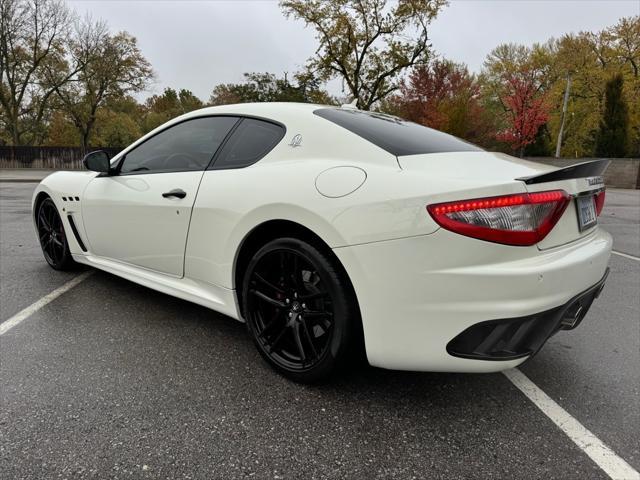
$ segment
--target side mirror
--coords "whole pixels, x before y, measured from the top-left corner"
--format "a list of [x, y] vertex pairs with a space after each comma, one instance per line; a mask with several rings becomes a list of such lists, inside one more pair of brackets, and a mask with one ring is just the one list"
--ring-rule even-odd
[[99, 150], [88, 153], [84, 158], [83, 162], [86, 168], [89, 170], [102, 173], [109, 173], [111, 168], [110, 167], [110, 159], [108, 154], [105, 151]]

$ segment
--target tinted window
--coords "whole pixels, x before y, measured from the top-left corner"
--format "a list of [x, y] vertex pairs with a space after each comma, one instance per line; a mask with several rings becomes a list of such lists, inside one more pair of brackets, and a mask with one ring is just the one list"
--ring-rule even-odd
[[212, 168], [216, 169], [235, 168], [245, 167], [256, 162], [266, 155], [282, 138], [285, 133], [285, 129], [281, 126], [268, 122], [255, 119], [245, 118], [242, 121], [222, 148]]
[[140, 172], [147, 173], [174, 171], [204, 170], [207, 166], [224, 139], [238, 119], [234, 117], [204, 117], [190, 120], [180, 123], [165, 130], [154, 136], [126, 154], [121, 170], [122, 173]]
[[357, 110], [337, 109], [326, 108], [313, 111], [315, 114], [332, 122], [356, 134], [396, 156], [446, 152], [482, 151], [482, 149], [451, 135], [391, 116], [372, 112], [365, 112]]

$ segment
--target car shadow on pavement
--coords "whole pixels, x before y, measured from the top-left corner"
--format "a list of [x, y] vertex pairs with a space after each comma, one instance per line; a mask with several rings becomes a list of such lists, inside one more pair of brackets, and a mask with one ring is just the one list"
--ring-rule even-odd
[[[457, 374], [396, 371], [372, 367], [361, 361], [347, 367], [323, 383], [312, 385], [297, 384], [283, 377], [269, 367], [260, 356], [246, 331], [246, 326], [242, 323], [206, 308], [158, 292], [103, 272], [97, 272], [94, 281], [102, 285], [111, 308], [118, 308], [127, 319], [128, 326], [123, 326], [130, 341], [135, 339], [140, 329], [145, 332], [142, 338], [152, 341], [144, 347], [146, 351], [154, 348], [153, 337], [162, 338], [165, 355], [177, 348], [183, 361], [189, 358], [198, 363], [205, 359], [211, 359], [212, 383], [221, 376], [240, 375], [238, 386], [250, 383], [262, 384], [306, 392], [317, 398], [352, 398], [361, 394], [376, 398], [380, 401], [417, 402], [442, 400], [442, 407], [468, 406], [481, 399], [476, 392], [483, 390], [482, 386], [506, 382], [502, 376], [495, 374]], [[173, 339], [174, 344], [168, 344], [169, 339]], [[463, 390], [465, 395], [456, 395]], [[467, 394], [476, 391], [474, 395]]]
[[2, 337], [3, 386], [0, 425], [10, 426], [5, 458], [24, 457], [22, 464], [37, 471], [45, 454], [50, 472], [62, 471], [69, 465], [99, 465], [103, 473], [115, 464], [132, 468], [144, 457], [158, 477], [177, 478], [176, 469], [186, 468], [191, 478], [212, 478], [211, 472], [219, 472], [218, 478], [240, 478], [259, 471], [257, 478], [273, 478], [276, 469], [280, 478], [426, 478], [431, 470], [441, 478], [521, 478], [524, 470], [533, 478], [601, 478], [596, 466], [584, 462], [576, 446], [558, 434], [544, 416], [502, 376], [399, 372], [357, 365], [320, 386], [293, 383], [272, 370], [259, 356], [243, 324], [199, 306], [154, 291], [103, 272], [97, 272]]

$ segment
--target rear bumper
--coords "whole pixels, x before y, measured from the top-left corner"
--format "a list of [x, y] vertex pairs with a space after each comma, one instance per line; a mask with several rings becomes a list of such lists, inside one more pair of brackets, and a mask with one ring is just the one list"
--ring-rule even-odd
[[452, 356], [472, 359], [501, 361], [518, 359], [531, 356], [538, 352], [550, 337], [561, 330], [570, 330], [576, 328], [586, 315], [594, 300], [598, 297], [602, 290], [609, 272], [608, 267], [603, 277], [599, 282], [570, 300], [566, 304], [540, 313], [519, 318], [492, 320], [476, 324], [466, 329], [447, 344], [447, 352]]
[[[333, 249], [345, 267], [353, 283], [361, 310], [367, 355], [372, 366], [404, 370], [465, 372], [493, 372], [517, 366], [537, 350], [558, 328], [557, 315], [564, 316], [575, 302], [603, 280], [611, 251], [611, 236], [598, 227], [591, 233], [572, 243], [542, 251], [535, 247], [512, 247], [480, 241], [442, 230], [422, 236]], [[532, 317], [536, 320], [520, 332], [522, 342], [510, 355], [507, 350], [494, 355], [500, 348], [486, 342], [478, 352], [490, 352], [484, 359], [475, 355], [487, 335], [478, 343], [474, 336], [461, 336], [478, 324], [525, 322]], [[595, 294], [584, 298], [585, 305], [595, 298]], [[503, 333], [516, 335], [510, 328], [504, 328]], [[501, 361], [486, 361], [495, 356]]]

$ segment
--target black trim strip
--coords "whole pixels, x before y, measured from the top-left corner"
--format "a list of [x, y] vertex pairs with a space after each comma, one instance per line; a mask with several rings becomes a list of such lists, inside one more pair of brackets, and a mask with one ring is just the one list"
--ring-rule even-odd
[[[240, 121], [236, 123], [216, 152], [206, 170], [224, 170], [245, 168], [258, 162], [272, 151], [282, 140], [286, 134], [286, 128], [283, 124], [271, 120], [267, 120], [259, 118], [247, 117], [242, 117]], [[238, 129], [240, 129], [245, 120], [253, 120], [271, 124], [281, 128], [281, 135], [279, 139], [271, 145], [271, 147], [261, 155], [261, 156], [250, 163], [245, 163], [238, 165], [225, 166], [217, 167], [216, 165], [226, 145], [233, 137]]]
[[214, 153], [210, 161], [206, 166], [205, 171], [212, 169], [222, 150], [232, 136], [244, 120], [244, 117], [239, 117], [237, 122], [234, 124], [221, 143]]
[[79, 245], [83, 252], [87, 252], [87, 250], [80, 236], [73, 219], [71, 214], [67, 216], [67, 217], [73, 233]]
[[518, 178], [516, 180], [522, 181], [526, 184], [536, 184], [563, 180], [598, 176], [602, 175], [609, 165], [610, 160], [603, 159], [580, 163], [542, 174]]

